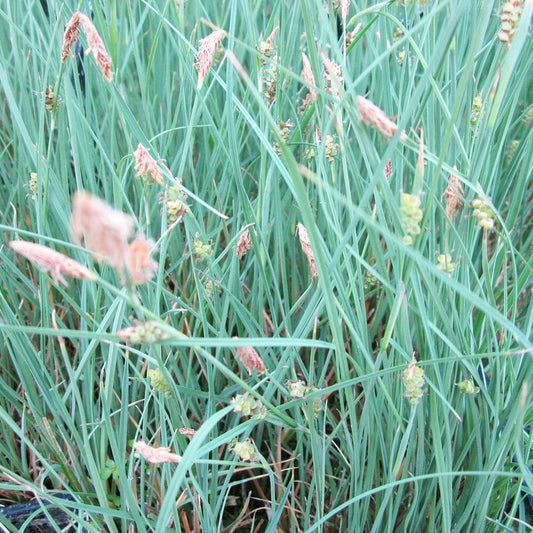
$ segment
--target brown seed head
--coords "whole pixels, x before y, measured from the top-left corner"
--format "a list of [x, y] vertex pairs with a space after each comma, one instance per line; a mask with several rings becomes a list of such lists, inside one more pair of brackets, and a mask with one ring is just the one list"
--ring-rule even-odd
[[326, 81], [326, 88], [331, 95], [335, 97], [339, 97], [344, 83], [344, 79], [342, 75], [341, 66], [334, 61], [330, 59], [323, 53], [321, 53], [321, 56], [325, 71], [324, 77]]
[[74, 57], [70, 49], [77, 40], [80, 32], [80, 26], [84, 29], [89, 47], [89, 51], [93, 53], [97, 64], [100, 68], [107, 81], [111, 82], [113, 79], [113, 72], [111, 71], [112, 61], [96, 28], [88, 17], [79, 11], [74, 13], [67, 25], [64, 36], [63, 41], [61, 58], [62, 62], [66, 61], [67, 57]]
[[312, 69], [310, 61], [304, 52], [302, 55], [303, 69], [301, 75], [305, 82], [309, 83], [309, 90], [307, 99], [313, 102], [315, 102], [317, 98], [317, 93], [315, 89], [316, 85], [315, 78]]
[[62, 47], [61, 60], [64, 63], [68, 57], [74, 57], [71, 51], [71, 47], [77, 40], [80, 32], [81, 22], [80, 17], [82, 13], [78, 11], [73, 14], [73, 15], [67, 24], [65, 30]]
[[356, 36], [363, 27], [363, 25], [360, 21], [356, 26], [351, 32], [347, 32], [346, 34], [345, 47], [348, 48], [352, 43]]
[[[366, 124], [372, 126], [386, 137], [390, 139], [396, 134], [398, 128], [394, 122], [388, 118], [384, 111], [374, 104], [374, 103], [358, 94], [357, 99], [358, 112], [362, 121]], [[403, 141], [407, 138], [406, 134], [402, 132], [400, 137]]]
[[196, 430], [195, 430], [191, 428], [183, 427], [178, 429], [179, 433], [188, 437], [191, 438], [196, 434]]
[[384, 170], [386, 179], [389, 180], [393, 172], [392, 162], [390, 158], [389, 159]]
[[85, 31], [90, 51], [93, 53], [97, 64], [100, 68], [105, 78], [110, 83], [113, 79], [113, 72], [111, 71], [112, 61], [96, 28], [88, 17], [82, 14], [80, 18], [81, 19], [81, 23]]
[[149, 464], [174, 463], [179, 463], [182, 457], [174, 453], [170, 452], [170, 448], [164, 447], [154, 447], [147, 445], [144, 441], [140, 440], [135, 442], [133, 447]]
[[318, 278], [318, 272], [315, 261], [314, 255], [308, 235], [307, 230], [303, 224], [299, 223], [297, 225], [296, 231], [298, 234], [301, 246], [304, 253], [308, 261], [312, 279]]
[[254, 348], [250, 346], [246, 346], [242, 347], [236, 347], [236, 357], [240, 360], [247, 370], [250, 376], [252, 373], [252, 371], [256, 370], [260, 373], [263, 373], [267, 371], [266, 367], [260, 356]]
[[[460, 180], [456, 175], [450, 173], [449, 182], [442, 196], [446, 198], [446, 213], [450, 220], [454, 220], [463, 203], [464, 193]], [[454, 169], [457, 170], [457, 169], [454, 165]]]
[[198, 71], [198, 79], [197, 88], [201, 89], [204, 80], [211, 68], [215, 51], [220, 48], [221, 42], [226, 36], [226, 32], [222, 30], [216, 30], [203, 39], [199, 41], [200, 45], [195, 58], [196, 62], [194, 64]]
[[236, 254], [239, 259], [241, 259], [246, 255], [247, 251], [252, 248], [252, 243], [249, 231], [249, 229], [247, 229], [241, 233], [237, 246], [236, 250]]
[[139, 178], [147, 178], [151, 179], [160, 185], [164, 184], [162, 171], [159, 168], [155, 159], [151, 156], [146, 148], [139, 142], [137, 149], [133, 153], [135, 161], [134, 169], [136, 170], [135, 176]]
[[82, 242], [92, 253], [96, 260], [105, 262], [118, 269], [125, 267], [128, 250], [128, 241], [132, 233], [134, 225], [134, 220], [131, 216], [114, 209], [103, 200], [84, 191], [77, 191], [73, 197], [73, 205], [70, 226], [72, 238], [77, 242]]
[[46, 246], [26, 241], [16, 240], [9, 242], [9, 246], [16, 252], [36, 264], [45, 271], [49, 272], [53, 280], [57, 283], [67, 284], [63, 274], [76, 278], [88, 280], [93, 280], [97, 279], [96, 274], [75, 260]]
[[143, 284], [152, 279], [157, 271], [158, 263], [151, 258], [151, 253], [154, 249], [156, 243], [151, 239], [146, 239], [140, 235], [128, 245], [126, 259], [126, 268], [131, 282], [135, 285]]

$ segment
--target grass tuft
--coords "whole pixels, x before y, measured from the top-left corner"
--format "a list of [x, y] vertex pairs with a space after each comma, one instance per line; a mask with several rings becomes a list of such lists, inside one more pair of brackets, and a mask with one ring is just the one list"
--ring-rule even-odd
[[[8, 531], [27, 531], [45, 516], [51, 530], [165, 533], [169, 531], [370, 531], [529, 531], [533, 516], [533, 373], [532, 248], [533, 230], [532, 43], [529, 34], [533, 3], [457, 0], [434, 2], [206, 2], [81, 2], [76, 13], [59, 0], [24, 2], [8, 0], [0, 6], [0, 276], [0, 505], [0, 526]], [[40, 506], [18, 523], [8, 518], [9, 505], [36, 498]]]

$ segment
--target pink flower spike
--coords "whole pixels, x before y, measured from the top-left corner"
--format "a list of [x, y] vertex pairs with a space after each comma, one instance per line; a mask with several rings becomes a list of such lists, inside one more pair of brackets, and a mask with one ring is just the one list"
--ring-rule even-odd
[[46, 246], [31, 242], [18, 240], [9, 241], [9, 246], [16, 252], [36, 264], [45, 271], [49, 272], [53, 280], [57, 283], [67, 284], [63, 274], [76, 278], [88, 280], [93, 280], [97, 279], [97, 275], [92, 271], [80, 263], [63, 254], [56, 251]]

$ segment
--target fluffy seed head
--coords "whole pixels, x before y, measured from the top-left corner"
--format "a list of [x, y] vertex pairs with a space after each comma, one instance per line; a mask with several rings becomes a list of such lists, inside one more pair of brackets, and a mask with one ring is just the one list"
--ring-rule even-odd
[[236, 357], [240, 360], [247, 370], [250, 376], [255, 369], [260, 373], [263, 373], [267, 371], [267, 369], [263, 361], [260, 356], [254, 348], [250, 346], [245, 346], [241, 347], [236, 347]]
[[226, 36], [226, 32], [222, 30], [216, 30], [203, 39], [199, 41], [200, 45], [197, 53], [195, 57], [196, 61], [194, 64], [198, 71], [198, 79], [197, 88], [201, 89], [205, 78], [212, 67], [214, 55], [217, 49], [219, 49], [222, 41]]
[[152, 447], [141, 440], [136, 442], [133, 447], [147, 462], [151, 464], [172, 463], [179, 463], [181, 460], [181, 456], [171, 452], [169, 447]]
[[49, 272], [53, 280], [57, 283], [68, 284], [62, 274], [76, 278], [88, 280], [93, 280], [97, 279], [96, 274], [75, 260], [46, 246], [26, 241], [16, 240], [9, 242], [9, 246], [16, 252], [36, 264], [45, 271]]
[[78, 39], [81, 26], [84, 29], [87, 39], [89, 50], [94, 56], [97, 64], [108, 82], [113, 81], [113, 72], [111, 71], [112, 61], [96, 28], [90, 19], [83, 13], [76, 11], [73, 15], [67, 25], [64, 36], [63, 41], [61, 58], [62, 62], [66, 61], [67, 57], [74, 57], [71, 51], [71, 47]]
[[65, 62], [68, 57], [74, 57], [71, 51], [71, 46], [77, 41], [80, 31], [81, 27], [81, 23], [80, 16], [83, 14], [77, 10], [72, 16], [66, 26], [62, 46], [61, 61]]
[[[396, 124], [388, 118], [384, 111], [374, 104], [374, 103], [360, 95], [357, 95], [357, 102], [358, 112], [362, 121], [366, 124], [373, 127], [390, 140], [396, 133], [398, 128]], [[400, 137], [403, 141], [407, 138], [406, 134], [402, 132]]]
[[128, 252], [128, 240], [133, 232], [134, 220], [131, 216], [114, 209], [103, 200], [84, 191], [77, 191], [74, 195], [70, 226], [72, 238], [77, 242], [82, 242], [92, 253], [96, 260], [105, 262], [118, 269], [124, 268]]
[[164, 184], [162, 171], [159, 168], [155, 159], [151, 156], [146, 148], [139, 142], [137, 149], [133, 153], [135, 161], [134, 168], [136, 171], [136, 177], [141, 178], [147, 178], [154, 181], [160, 185]]
[[128, 245], [126, 260], [126, 268], [131, 282], [135, 285], [146, 283], [153, 278], [157, 270], [158, 263], [151, 258], [151, 253], [155, 246], [155, 242], [151, 239], [146, 239], [140, 235]]

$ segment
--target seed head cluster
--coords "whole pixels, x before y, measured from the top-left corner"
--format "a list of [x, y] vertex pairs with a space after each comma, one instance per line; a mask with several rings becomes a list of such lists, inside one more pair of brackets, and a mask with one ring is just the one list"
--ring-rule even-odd
[[113, 79], [113, 72], [111, 71], [112, 61], [110, 56], [106, 49], [102, 39], [90, 18], [77, 10], [72, 16], [66, 27], [64, 35], [61, 56], [61, 61], [65, 62], [68, 57], [74, 57], [71, 50], [72, 45], [76, 42], [79, 36], [81, 28], [84, 29], [89, 47], [89, 51], [94, 55], [97, 64], [100, 68], [106, 80], [110, 83]]

